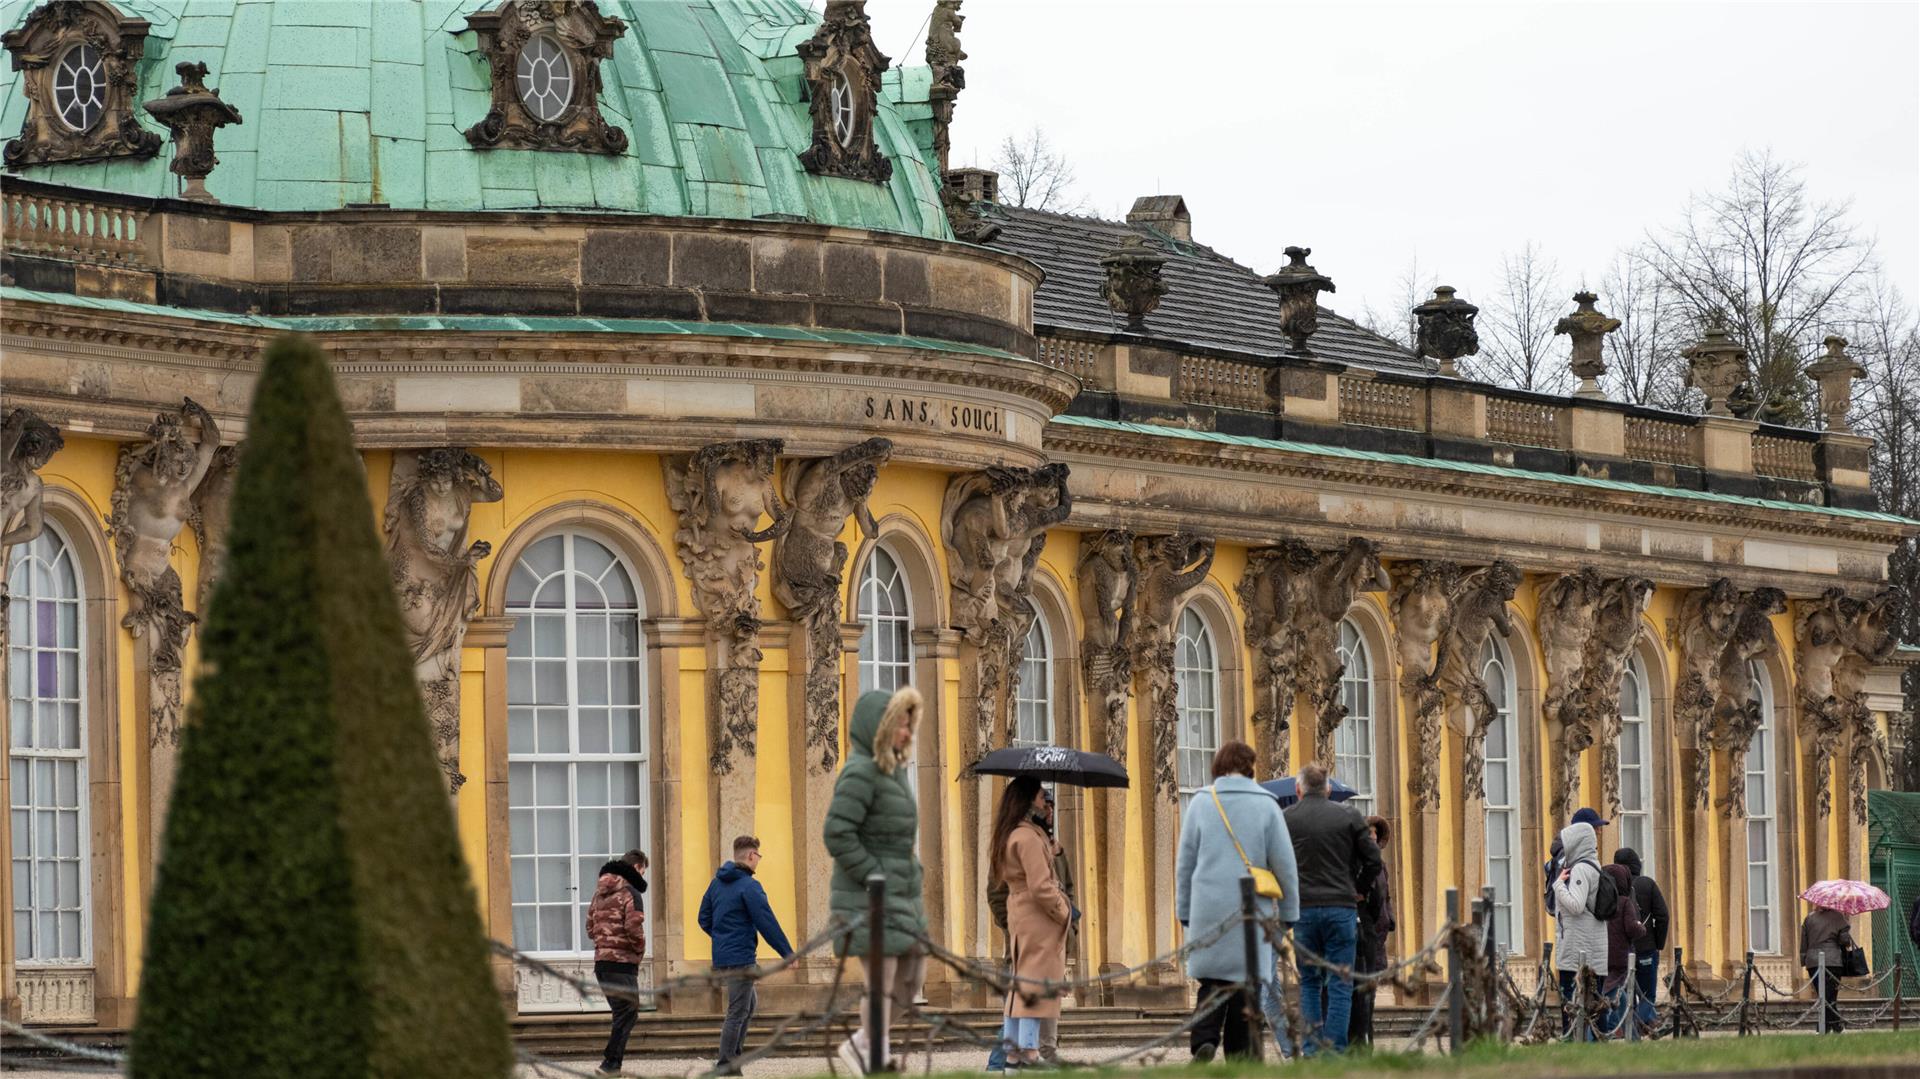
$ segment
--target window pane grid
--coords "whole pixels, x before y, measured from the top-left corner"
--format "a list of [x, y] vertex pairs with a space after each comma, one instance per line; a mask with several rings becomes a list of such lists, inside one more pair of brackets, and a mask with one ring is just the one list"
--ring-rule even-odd
[[1754, 734], [1746, 757], [1745, 774], [1747, 805], [1747, 844], [1749, 947], [1756, 953], [1776, 954], [1782, 951], [1777, 898], [1778, 880], [1778, 836], [1771, 760], [1773, 752], [1773, 714], [1771, 688], [1763, 669], [1750, 662], [1749, 672], [1753, 688], [1753, 698], [1760, 706], [1761, 722]]
[[1370, 655], [1351, 621], [1342, 621], [1339, 637], [1339, 658], [1345, 665], [1341, 678], [1341, 695], [1348, 714], [1334, 736], [1334, 774], [1357, 792], [1348, 804], [1364, 815], [1375, 813], [1375, 719], [1372, 707]]
[[1043, 622], [1037, 618], [1025, 638], [1025, 653], [1014, 695], [1015, 715], [1015, 730], [1011, 745], [1018, 747], [1056, 744], [1053, 701], [1053, 673], [1049, 638]]
[[1175, 647], [1175, 679], [1178, 713], [1176, 762], [1179, 804], [1183, 810], [1192, 794], [1209, 783], [1212, 759], [1221, 742], [1218, 712], [1219, 673], [1210, 632], [1199, 614], [1188, 606], [1180, 616]]
[[863, 629], [858, 649], [858, 670], [860, 691], [880, 690], [890, 692], [912, 683], [911, 619], [905, 584], [897, 562], [884, 547], [876, 546], [869, 557], [861, 579], [856, 616]]
[[1634, 656], [1623, 675], [1620, 694], [1621, 720], [1619, 753], [1620, 771], [1620, 824], [1623, 843], [1637, 852], [1646, 866], [1654, 867], [1653, 829], [1654, 793], [1650, 723], [1644, 673], [1640, 660]]
[[1490, 638], [1480, 656], [1482, 676], [1496, 707], [1496, 715], [1488, 730], [1484, 753], [1484, 768], [1487, 884], [1494, 889], [1494, 936], [1509, 955], [1517, 952], [1523, 940], [1515, 930], [1517, 856], [1520, 848], [1518, 811], [1515, 802], [1516, 779], [1515, 702], [1510, 668], [1501, 649]]

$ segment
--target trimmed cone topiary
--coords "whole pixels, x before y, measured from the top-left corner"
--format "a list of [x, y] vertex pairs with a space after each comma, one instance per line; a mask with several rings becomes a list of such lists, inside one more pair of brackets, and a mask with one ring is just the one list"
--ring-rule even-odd
[[285, 336], [270, 345], [253, 405], [232, 505], [228, 560], [203, 628], [202, 668], [184, 737], [152, 907], [130, 1066], [138, 1079], [502, 1079], [513, 1067], [504, 1006], [492, 983], [485, 939], [372, 518], [363, 470], [327, 364], [315, 343]]

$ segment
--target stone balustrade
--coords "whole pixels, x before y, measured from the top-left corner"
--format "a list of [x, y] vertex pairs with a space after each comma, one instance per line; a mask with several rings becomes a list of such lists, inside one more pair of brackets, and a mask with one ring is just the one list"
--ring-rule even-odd
[[1059, 337], [1049, 336], [1037, 338], [1037, 358], [1041, 363], [1079, 378], [1083, 386], [1094, 385], [1096, 378], [1096, 365], [1102, 347], [1097, 342]]
[[1815, 443], [1810, 440], [1763, 434], [1755, 432], [1752, 443], [1753, 467], [1756, 475], [1807, 482], [1818, 482], [1821, 478], [1814, 456]]
[[1698, 467], [1701, 461], [1694, 449], [1691, 424], [1684, 419], [1629, 414], [1626, 420], [1626, 444], [1628, 457], [1633, 460], [1666, 465]]
[[1514, 445], [1553, 449], [1571, 448], [1560, 431], [1561, 408], [1544, 402], [1501, 396], [1490, 392], [1487, 396], [1488, 437], [1494, 441]]
[[1183, 403], [1266, 412], [1272, 407], [1265, 385], [1265, 368], [1251, 363], [1206, 356], [1182, 355], [1180, 361], [1177, 394]]
[[148, 213], [134, 208], [54, 195], [9, 186], [0, 197], [0, 232], [4, 232], [6, 250], [76, 262], [132, 266], [152, 266]]
[[1424, 429], [1425, 395], [1421, 387], [1405, 382], [1391, 382], [1355, 374], [1343, 374], [1338, 378], [1339, 414], [1341, 423], [1412, 431]]

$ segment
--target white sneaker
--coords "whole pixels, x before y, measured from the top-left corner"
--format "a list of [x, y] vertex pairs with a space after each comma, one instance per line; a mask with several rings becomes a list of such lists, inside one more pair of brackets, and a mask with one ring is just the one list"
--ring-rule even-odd
[[836, 1055], [840, 1063], [846, 1067], [851, 1076], [862, 1076], [866, 1074], [865, 1055], [856, 1044], [855, 1039], [850, 1038], [839, 1045]]

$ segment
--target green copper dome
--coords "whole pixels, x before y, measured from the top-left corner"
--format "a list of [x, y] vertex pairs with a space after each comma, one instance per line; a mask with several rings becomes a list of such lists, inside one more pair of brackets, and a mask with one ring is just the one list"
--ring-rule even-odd
[[[620, 154], [475, 147], [462, 134], [490, 111], [489, 64], [467, 16], [500, 6], [497, 0], [116, 0], [118, 13], [152, 23], [138, 71], [137, 101], [156, 99], [178, 82], [174, 65], [191, 60], [207, 64], [207, 81], [245, 120], [216, 134], [219, 165], [206, 180], [209, 193], [225, 204], [283, 211], [320, 211], [367, 203], [426, 210], [573, 210], [732, 218], [777, 217], [951, 239], [926, 148], [925, 72], [889, 73], [874, 127], [876, 144], [894, 167], [883, 183], [808, 174], [798, 157], [813, 141], [799, 45], [812, 37], [820, 17], [795, 0], [599, 0], [599, 13], [627, 24], [601, 68], [603, 117], [628, 137]], [[10, 174], [59, 184], [153, 196], [174, 195], [170, 142], [152, 159], [26, 166]], [[28, 106], [17, 70], [0, 70], [0, 140], [19, 134]], [[20, 27], [44, 0], [0, 0], [0, 30]], [[920, 88], [918, 107], [897, 103], [904, 86]], [[142, 127], [167, 134], [142, 112]]]

